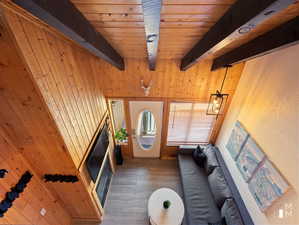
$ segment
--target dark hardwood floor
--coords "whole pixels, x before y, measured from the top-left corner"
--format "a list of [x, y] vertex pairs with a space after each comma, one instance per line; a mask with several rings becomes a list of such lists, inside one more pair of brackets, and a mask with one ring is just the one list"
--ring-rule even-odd
[[122, 166], [118, 166], [112, 181], [105, 206], [105, 212], [103, 225], [148, 225], [149, 223], [147, 215], [147, 201], [153, 191], [162, 187], [171, 188], [181, 195], [181, 191], [177, 161], [175, 160], [142, 159], [134, 159], [130, 160], [126, 160]]

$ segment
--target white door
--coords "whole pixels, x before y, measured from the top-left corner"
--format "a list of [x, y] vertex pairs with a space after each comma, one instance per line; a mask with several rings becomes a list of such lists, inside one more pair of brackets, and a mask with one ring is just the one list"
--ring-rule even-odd
[[133, 152], [134, 157], [143, 158], [156, 158], [160, 157], [160, 152], [161, 134], [162, 126], [163, 106], [163, 102], [151, 101], [130, 101], [129, 104], [130, 108], [131, 124], [132, 130]]

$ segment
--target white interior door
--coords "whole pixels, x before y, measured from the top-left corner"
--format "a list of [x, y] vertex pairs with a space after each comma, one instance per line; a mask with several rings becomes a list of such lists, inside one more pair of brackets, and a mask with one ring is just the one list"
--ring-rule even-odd
[[160, 157], [161, 130], [162, 130], [163, 105], [163, 102], [151, 101], [130, 101], [129, 104], [130, 108], [131, 124], [132, 130], [133, 152], [134, 157], [144, 158], [148, 157], [149, 158], [156, 158]]

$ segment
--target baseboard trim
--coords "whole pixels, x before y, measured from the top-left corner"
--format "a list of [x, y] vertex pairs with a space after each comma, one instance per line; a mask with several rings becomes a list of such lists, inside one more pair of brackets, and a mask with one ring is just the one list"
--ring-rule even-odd
[[72, 225], [100, 225], [102, 221], [99, 219], [89, 219], [77, 218], [73, 218], [72, 221]]

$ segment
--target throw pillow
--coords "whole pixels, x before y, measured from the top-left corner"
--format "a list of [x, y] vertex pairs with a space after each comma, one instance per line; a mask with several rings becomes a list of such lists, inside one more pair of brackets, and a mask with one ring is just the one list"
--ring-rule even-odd
[[240, 225], [244, 225], [244, 224], [241, 217], [237, 206], [234, 200], [232, 199], [227, 199], [221, 209], [221, 216], [225, 218], [227, 225], [236, 225], [236, 224]]
[[216, 167], [219, 167], [219, 165], [215, 151], [213, 146], [212, 145], [208, 145], [204, 150], [203, 152], [204, 152], [207, 158], [204, 165], [207, 175], [211, 174]]
[[193, 152], [193, 159], [196, 163], [198, 166], [203, 168], [204, 167], [204, 163], [206, 159], [206, 155], [205, 154], [199, 145], [198, 144], [197, 150], [196, 148]]
[[222, 207], [226, 199], [231, 198], [232, 196], [231, 192], [228, 186], [224, 176], [220, 167], [218, 167], [213, 170], [213, 171], [208, 177], [208, 179], [211, 191], [213, 195], [217, 205], [220, 209]]

